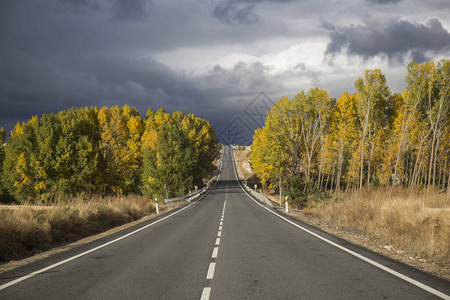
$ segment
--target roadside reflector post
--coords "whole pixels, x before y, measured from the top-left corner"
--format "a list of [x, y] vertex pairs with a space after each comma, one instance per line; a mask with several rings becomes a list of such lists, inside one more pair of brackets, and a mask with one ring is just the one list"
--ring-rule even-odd
[[255, 184], [254, 187], [255, 192], [256, 192], [257, 186], [257, 184]]
[[157, 198], [155, 198], [156, 212], [158, 214], [159, 214], [159, 210], [158, 205]]
[[288, 213], [289, 212], [288, 203], [288, 196], [286, 196], [285, 199], [285, 212]]

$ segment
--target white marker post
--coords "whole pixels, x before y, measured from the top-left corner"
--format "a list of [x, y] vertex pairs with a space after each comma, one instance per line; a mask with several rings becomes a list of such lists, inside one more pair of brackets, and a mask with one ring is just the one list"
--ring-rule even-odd
[[286, 196], [285, 199], [285, 212], [288, 213], [289, 212], [288, 203], [288, 196]]
[[159, 210], [158, 205], [157, 198], [155, 198], [156, 209], [156, 213], [159, 214]]
[[255, 184], [254, 187], [255, 192], [256, 192], [257, 186], [257, 184]]

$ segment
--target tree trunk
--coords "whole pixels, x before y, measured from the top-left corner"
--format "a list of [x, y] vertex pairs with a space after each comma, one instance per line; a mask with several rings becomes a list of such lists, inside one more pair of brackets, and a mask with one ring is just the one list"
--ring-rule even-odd
[[343, 152], [342, 145], [339, 153], [338, 166], [336, 182], [335, 194], [340, 194], [340, 184], [342, 173], [341, 175], [342, 170], [343, 158]]
[[321, 154], [319, 170], [318, 186], [319, 190], [322, 186], [322, 179], [323, 175], [322, 174], [323, 162], [324, 152], [324, 148], [323, 135], [321, 138]]
[[371, 149], [370, 149], [368, 161], [368, 167], [367, 182], [367, 186], [369, 187], [371, 179], [371, 163], [374, 149], [375, 145], [375, 143], [376, 142], [372, 141]]
[[362, 189], [363, 185], [363, 175], [364, 157], [364, 151], [365, 137], [365, 133], [363, 133], [363, 135], [361, 147], [361, 152], [360, 161], [361, 159], [360, 166], [360, 189]]
[[416, 178], [417, 183], [419, 178], [418, 170], [421, 169], [421, 166], [420, 166], [423, 160], [422, 153], [423, 149], [423, 145], [426, 140], [428, 136], [431, 132], [431, 127], [428, 131], [428, 133], [421, 138], [421, 141], [415, 163], [413, 174], [413, 181], [414, 183], [414, 178]]
[[428, 174], [427, 189], [427, 194], [429, 193], [430, 189], [432, 173], [432, 168], [434, 159], [435, 141], [435, 132], [433, 132], [433, 135], [431, 147], [431, 152], [430, 157]]
[[336, 166], [336, 164], [334, 164], [333, 167], [332, 175], [331, 179], [331, 183], [330, 190], [332, 191], [334, 183], [334, 178]]
[[[433, 174], [433, 186], [437, 187], [436, 186], [436, 173], [437, 159], [439, 147], [440, 141], [440, 132], [438, 132], [436, 140], [436, 148], [434, 156]], [[439, 188], [439, 180], [438, 182], [438, 190]]]
[[329, 189], [328, 186], [330, 175], [329, 173], [327, 176], [327, 179], [325, 185], [325, 190], [328, 190]]
[[447, 195], [450, 196], [450, 171], [448, 175], [447, 173], [448, 178], [447, 189]]

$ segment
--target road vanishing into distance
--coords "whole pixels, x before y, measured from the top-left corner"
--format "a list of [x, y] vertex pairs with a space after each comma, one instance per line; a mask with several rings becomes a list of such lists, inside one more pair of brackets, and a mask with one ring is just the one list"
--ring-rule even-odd
[[224, 147], [222, 165], [219, 179], [213, 189], [203, 198], [191, 203], [187, 203], [176, 210], [96, 241], [4, 273], [0, 274], [0, 299], [441, 299], [450, 299], [450, 283], [346, 242], [284, 215], [274, 208], [266, 206], [250, 198], [239, 185], [230, 148]]

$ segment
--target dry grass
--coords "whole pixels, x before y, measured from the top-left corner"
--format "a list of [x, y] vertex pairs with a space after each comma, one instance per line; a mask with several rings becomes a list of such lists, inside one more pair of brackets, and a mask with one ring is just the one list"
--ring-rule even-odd
[[0, 262], [5, 262], [26, 257], [49, 249], [55, 246], [71, 242], [82, 238], [140, 218], [151, 213], [155, 210], [154, 202], [140, 196], [133, 195], [125, 197], [116, 197], [91, 199], [87, 201], [80, 199], [74, 199], [67, 203], [56, 206], [29, 206], [25, 205], [13, 206], [0, 206]]
[[424, 191], [410, 189], [388, 188], [366, 189], [346, 195], [339, 200], [326, 203], [315, 203], [303, 211], [307, 215], [313, 216], [349, 231], [362, 235], [400, 253], [417, 258], [435, 262], [442, 266], [450, 265], [450, 200], [448, 196], [436, 192], [428, 196]]

